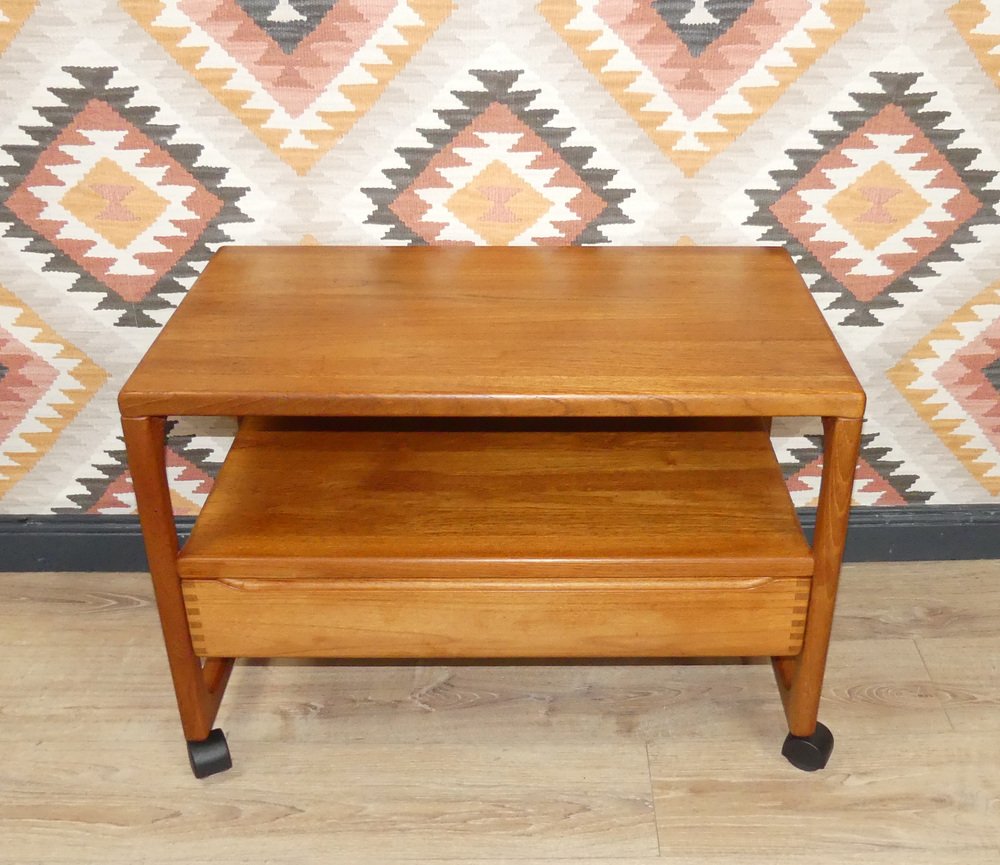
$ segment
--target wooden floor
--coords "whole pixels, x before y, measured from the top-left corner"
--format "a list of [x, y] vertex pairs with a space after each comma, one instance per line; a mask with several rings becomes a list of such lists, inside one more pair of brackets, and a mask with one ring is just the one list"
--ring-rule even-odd
[[345, 665], [323, 662], [246, 663], [237, 666], [220, 716], [236, 762], [233, 771], [199, 782], [189, 772], [147, 579], [144, 575], [0, 574], [0, 863], [340, 863], [537, 863], [560, 859], [597, 865], [674, 863], [974, 865], [1000, 862], [1000, 567], [999, 562], [855, 565], [846, 569], [821, 716], [838, 738], [828, 770], [809, 776], [790, 767], [778, 754], [785, 728], [770, 670], [764, 663], [592, 665]]

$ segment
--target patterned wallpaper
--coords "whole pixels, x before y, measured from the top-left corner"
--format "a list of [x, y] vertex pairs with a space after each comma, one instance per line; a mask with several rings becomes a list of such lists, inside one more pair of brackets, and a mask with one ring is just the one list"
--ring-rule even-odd
[[[868, 390], [870, 402], [855, 501], [868, 506], [997, 503], [1000, 488], [1000, 0], [341, 0], [0, 0], [0, 512], [130, 514], [135, 506], [122, 449], [115, 399], [119, 386], [216, 247], [226, 243], [416, 244], [781, 244], [789, 249]], [[170, 431], [169, 464], [178, 512], [197, 512], [230, 439], [225, 424], [182, 418]], [[820, 438], [814, 421], [787, 421], [776, 426], [776, 445], [797, 504], [813, 503], [819, 479]]]

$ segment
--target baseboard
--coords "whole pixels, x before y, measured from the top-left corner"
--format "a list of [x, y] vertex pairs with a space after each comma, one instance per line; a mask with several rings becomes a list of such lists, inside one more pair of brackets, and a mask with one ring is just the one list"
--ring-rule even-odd
[[[148, 570], [138, 518], [134, 516], [88, 515], [0, 515], [0, 572], [53, 571], [98, 571], [117, 572], [144, 571]], [[194, 517], [179, 517], [177, 521], [178, 532], [185, 541], [194, 522]]]
[[[1000, 505], [969, 505], [963, 506], [859, 508], [852, 512], [845, 556], [847, 561], [901, 561], [991, 559], [1000, 558]], [[0, 515], [0, 571], [145, 571], [147, 567], [137, 518], [128, 516], [82, 515], [50, 515], [34, 516]], [[806, 533], [811, 536], [815, 521], [815, 509], [800, 509], [799, 516]], [[178, 530], [183, 541], [191, 530], [194, 517], [177, 519]]]

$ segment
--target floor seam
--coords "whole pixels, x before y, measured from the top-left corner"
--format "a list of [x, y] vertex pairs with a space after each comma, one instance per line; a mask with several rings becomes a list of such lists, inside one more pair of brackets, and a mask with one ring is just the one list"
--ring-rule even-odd
[[649, 783], [650, 799], [654, 821], [654, 829], [656, 834], [657, 852], [657, 857], [662, 857], [662, 848], [660, 838], [659, 822], [657, 813], [656, 798], [652, 777], [651, 762], [649, 751], [649, 744], [648, 741], [644, 743], [647, 763], [647, 774]]
[[939, 706], [944, 713], [950, 727], [953, 732], [957, 732], [957, 729], [945, 703], [941, 696], [940, 686], [932, 674], [923, 652], [920, 638], [914, 637], [913, 640], [914, 645], [925, 671], [928, 681], [932, 689]]

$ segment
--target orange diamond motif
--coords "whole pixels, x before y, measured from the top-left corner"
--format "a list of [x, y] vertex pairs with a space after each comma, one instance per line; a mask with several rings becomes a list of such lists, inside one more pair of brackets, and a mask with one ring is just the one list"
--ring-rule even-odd
[[486, 241], [490, 245], [506, 245], [538, 222], [553, 206], [551, 202], [499, 160], [494, 160], [467, 185], [455, 192], [447, 202], [449, 210]]
[[834, 196], [827, 205], [828, 210], [853, 236], [865, 249], [872, 250], [909, 225], [930, 207], [930, 203], [922, 197], [886, 162], [882, 161], [871, 168], [854, 182]]
[[81, 181], [71, 188], [59, 202], [83, 223], [101, 235], [119, 249], [125, 249], [151, 226], [170, 203], [108, 158], [100, 158]]

